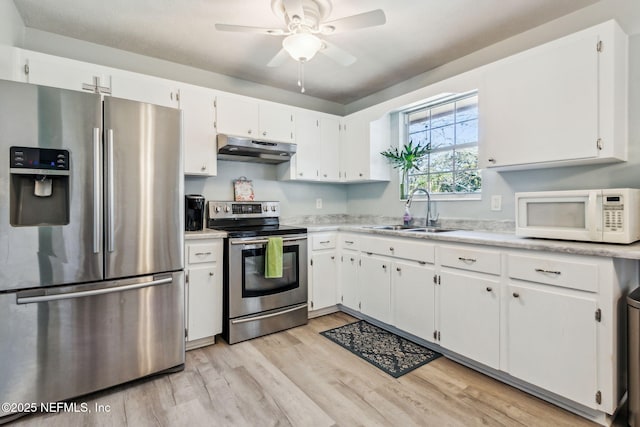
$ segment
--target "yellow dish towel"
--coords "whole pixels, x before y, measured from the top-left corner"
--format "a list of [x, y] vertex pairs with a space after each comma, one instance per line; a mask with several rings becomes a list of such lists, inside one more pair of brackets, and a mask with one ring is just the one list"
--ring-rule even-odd
[[265, 278], [281, 278], [283, 274], [283, 241], [282, 237], [270, 237], [268, 240], [265, 253]]

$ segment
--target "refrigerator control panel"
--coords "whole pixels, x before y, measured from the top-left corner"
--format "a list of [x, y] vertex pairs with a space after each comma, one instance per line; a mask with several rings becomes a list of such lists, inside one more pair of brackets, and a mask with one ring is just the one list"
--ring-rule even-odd
[[69, 152], [66, 150], [29, 147], [10, 147], [10, 168], [42, 169], [51, 170], [69, 170]]

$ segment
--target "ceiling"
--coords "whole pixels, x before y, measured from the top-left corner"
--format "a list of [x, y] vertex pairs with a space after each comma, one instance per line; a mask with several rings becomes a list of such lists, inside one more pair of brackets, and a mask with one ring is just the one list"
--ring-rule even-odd
[[[328, 21], [377, 9], [384, 10], [387, 21], [385, 25], [337, 33], [322, 37], [357, 57], [357, 62], [343, 68], [324, 55], [318, 54], [304, 66], [306, 95], [342, 104], [347, 104], [499, 41], [596, 2], [592, 0], [334, 0]], [[13, 0], [27, 27], [166, 60], [291, 91], [297, 91], [297, 63], [291, 58], [275, 69], [265, 66], [281, 48], [282, 36], [217, 31], [213, 26], [217, 23], [262, 27], [285, 28], [284, 20], [272, 12], [270, 0]]]

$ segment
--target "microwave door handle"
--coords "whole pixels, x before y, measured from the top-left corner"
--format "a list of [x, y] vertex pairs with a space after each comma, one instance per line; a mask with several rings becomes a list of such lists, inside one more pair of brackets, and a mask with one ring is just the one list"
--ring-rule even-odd
[[602, 199], [597, 192], [589, 192], [588, 201], [587, 221], [586, 226], [590, 241], [601, 241], [602, 237], [599, 233], [601, 232], [601, 228], [598, 224], [599, 214], [598, 216], [598, 211], [601, 210]]

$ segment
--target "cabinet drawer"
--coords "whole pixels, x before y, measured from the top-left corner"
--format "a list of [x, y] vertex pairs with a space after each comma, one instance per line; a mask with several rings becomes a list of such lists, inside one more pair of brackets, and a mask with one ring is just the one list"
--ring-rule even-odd
[[336, 248], [336, 235], [332, 233], [330, 234], [319, 234], [313, 235], [312, 240], [312, 250], [318, 250]]
[[588, 260], [570, 259], [563, 258], [560, 254], [553, 257], [547, 257], [524, 255], [509, 255], [507, 263], [508, 265], [508, 274], [510, 278], [553, 285], [592, 292], [598, 292], [598, 265]]
[[434, 252], [434, 245], [423, 241], [419, 239], [413, 239], [409, 238], [405, 239], [371, 238], [361, 239], [361, 251], [421, 262], [433, 264], [435, 259]]
[[444, 246], [440, 248], [440, 261], [441, 265], [460, 269], [485, 273], [499, 275], [501, 271], [501, 266], [500, 253], [493, 251], [462, 247], [450, 247]]
[[205, 263], [210, 263], [215, 262], [218, 258], [222, 256], [222, 240], [217, 242], [205, 243], [193, 243], [187, 245], [187, 256], [188, 264]]
[[354, 235], [340, 235], [339, 242], [341, 248], [344, 249], [359, 250], [360, 246], [360, 242], [358, 236]]

